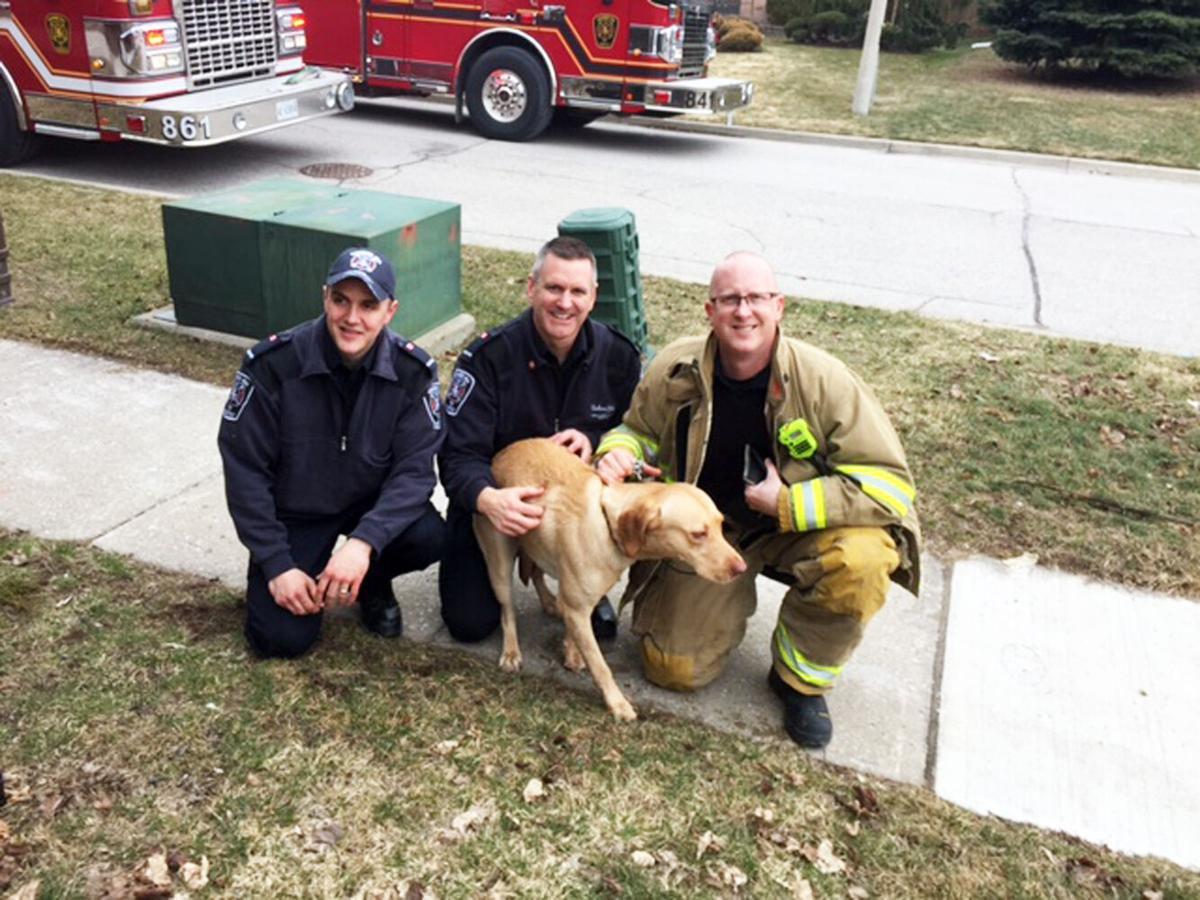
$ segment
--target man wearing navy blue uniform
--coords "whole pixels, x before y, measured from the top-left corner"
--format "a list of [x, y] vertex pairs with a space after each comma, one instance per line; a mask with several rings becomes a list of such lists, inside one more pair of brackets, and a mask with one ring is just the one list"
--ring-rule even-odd
[[[364, 626], [376, 633], [391, 638], [402, 632], [402, 617], [390, 585], [393, 576], [425, 568], [441, 556], [445, 524], [429, 501], [435, 482], [433, 461], [444, 436], [436, 363], [415, 345], [386, 328], [397, 311], [394, 269], [388, 260], [370, 249], [350, 248], [336, 257], [324, 286], [323, 315], [260, 343], [247, 353], [224, 410], [218, 441], [224, 466], [227, 502], [239, 537], [250, 553], [245, 634], [253, 650], [262, 657], [295, 657], [307, 651], [318, 638], [324, 609], [357, 603]], [[340, 534], [348, 537], [336, 553], [332, 551]]]
[[[513, 442], [530, 437], [550, 437], [587, 462], [601, 434], [620, 423], [640, 375], [640, 353], [633, 343], [611, 327], [588, 318], [596, 300], [597, 277], [595, 258], [588, 246], [577, 238], [559, 237], [541, 247], [527, 283], [528, 311], [476, 340], [459, 357], [446, 398], [447, 437], [439, 458], [439, 473], [449, 499], [446, 546], [439, 571], [442, 616], [452, 636], [461, 641], [478, 641], [490, 635], [499, 624], [499, 607], [488, 580], [486, 565], [473, 534], [473, 514], [485, 515], [502, 534], [518, 536], [537, 526], [541, 518], [540, 489], [529, 485], [498, 489], [491, 473], [491, 457]], [[593, 614], [592, 624], [598, 638], [616, 635], [616, 617], [606, 599]]]

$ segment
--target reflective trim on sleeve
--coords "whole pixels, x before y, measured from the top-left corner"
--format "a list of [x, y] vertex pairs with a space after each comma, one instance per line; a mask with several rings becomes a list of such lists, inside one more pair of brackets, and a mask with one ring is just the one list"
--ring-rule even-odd
[[837, 678], [841, 674], [843, 667], [821, 665], [808, 660], [793, 644], [783, 624], [781, 623], [776, 628], [775, 639], [780, 658], [791, 672], [804, 682], [818, 688], [825, 689], [832, 687]]
[[843, 465], [836, 467], [836, 471], [856, 481], [867, 495], [902, 517], [909, 511], [916, 494], [915, 488], [896, 475], [880, 467], [863, 465]]
[[800, 532], [823, 529], [826, 527], [826, 507], [823, 482], [818, 478], [792, 485], [790, 489], [791, 493], [794, 531]]
[[637, 459], [649, 462], [653, 464], [658, 456], [658, 444], [650, 439], [631, 430], [624, 425], [620, 425], [603, 436], [595, 452], [597, 456], [617, 448], [628, 449]]

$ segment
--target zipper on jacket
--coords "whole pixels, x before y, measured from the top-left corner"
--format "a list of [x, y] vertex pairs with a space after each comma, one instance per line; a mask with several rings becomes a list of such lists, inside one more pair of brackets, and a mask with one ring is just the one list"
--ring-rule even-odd
[[342, 435], [340, 439], [340, 451], [344, 453], [347, 449], [347, 435]]

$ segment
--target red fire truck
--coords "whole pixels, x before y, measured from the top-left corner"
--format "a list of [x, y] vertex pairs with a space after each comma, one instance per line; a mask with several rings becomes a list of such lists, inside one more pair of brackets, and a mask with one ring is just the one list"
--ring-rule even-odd
[[354, 83], [345, 74], [306, 67], [302, 60], [307, 34], [304, 13], [290, 0], [0, 0], [0, 164], [15, 163], [31, 153], [40, 134], [110, 142], [127, 139], [182, 146], [209, 145], [352, 108]]
[[705, 77], [716, 44], [709, 9], [692, 3], [651, 0], [359, 0], [304, 0], [310, 28], [305, 61], [352, 74], [359, 95], [398, 93], [454, 96], [459, 120], [465, 108], [472, 125], [487, 137], [524, 141], [540, 134], [554, 118], [569, 124], [583, 124], [607, 113], [631, 114], [728, 113], [751, 102], [752, 83]]

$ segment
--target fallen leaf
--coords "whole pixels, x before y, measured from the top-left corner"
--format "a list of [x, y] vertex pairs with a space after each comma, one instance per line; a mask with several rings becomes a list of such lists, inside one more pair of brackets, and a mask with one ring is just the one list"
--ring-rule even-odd
[[16, 551], [7, 558], [9, 564], [15, 567], [20, 567], [26, 565], [29, 561], [29, 559], [25, 553], [21, 551]]
[[537, 778], [533, 778], [528, 781], [523, 791], [523, 798], [526, 804], [531, 804], [544, 797], [546, 793], [545, 789], [541, 780]]
[[793, 900], [815, 900], [814, 893], [811, 884], [807, 879], [800, 877], [793, 887], [792, 896]]
[[654, 856], [649, 852], [642, 850], [634, 850], [631, 855], [631, 859], [634, 864], [640, 867], [645, 868], [653, 867], [656, 861]]
[[171, 882], [171, 876], [165, 854], [157, 853], [149, 857], [143, 864], [138, 873], [141, 879], [155, 886], [168, 886]]
[[112, 809], [113, 803], [111, 797], [101, 792], [92, 804], [94, 809], [98, 811], [108, 811]]
[[827, 838], [821, 841], [812, 857], [811, 861], [818, 871], [827, 875], [838, 874], [844, 872], [846, 867], [846, 863], [834, 853], [832, 841]]
[[995, 363], [1000, 361], [1000, 358], [988, 352], [980, 352], [979, 357], [982, 360], [989, 363]]
[[717, 873], [722, 885], [732, 888], [735, 892], [748, 883], [748, 876], [738, 867], [723, 861], [717, 861]]
[[1106, 425], [1102, 425], [1100, 429], [1100, 435], [1103, 442], [1111, 447], [1120, 447], [1126, 440], [1126, 434], [1118, 428]]
[[451, 823], [451, 829], [463, 836], [475, 830], [481, 825], [487, 822], [493, 816], [493, 811], [490, 806], [480, 804], [474, 806], [454, 817]]
[[752, 818], [764, 824], [769, 825], [773, 823], [775, 818], [773, 810], [769, 808], [757, 807], [752, 811]]
[[208, 884], [209, 861], [207, 856], [202, 856], [200, 863], [188, 862], [183, 863], [179, 869], [180, 878], [189, 889], [195, 891], [203, 889]]
[[958, 383], [955, 383], [950, 386], [949, 393], [951, 398], [957, 400], [963, 399], [965, 395], [964, 391]]
[[40, 811], [45, 818], [53, 818], [64, 803], [64, 797], [60, 795], [53, 795], [44, 799], [40, 805]]
[[870, 895], [868, 891], [860, 886], [850, 886], [847, 891], [848, 896], [854, 900], [867, 900]]
[[9, 840], [11, 833], [9, 826], [4, 820], [0, 819], [0, 847]]
[[1200, 414], [1200, 400], [1192, 399], [1187, 399], [1187, 405], [1195, 412]]
[[8, 900], [36, 900], [40, 887], [40, 880], [34, 880], [27, 883], [9, 896]]
[[1164, 895], [1162, 891], [1158, 891], [1148, 889], [1142, 892], [1142, 900], [1163, 900]]
[[451, 754], [459, 746], [460, 741], [456, 739], [451, 739], [442, 741], [434, 745], [433, 749], [438, 755], [447, 756]]
[[723, 846], [723, 842], [714, 834], [710, 831], [706, 831], [698, 839], [697, 846], [696, 859], [699, 860], [707, 852], [719, 853]]
[[860, 820], [853, 820], [855, 821], [845, 824], [845, 831], [848, 836], [856, 837], [860, 834], [861, 826]]

